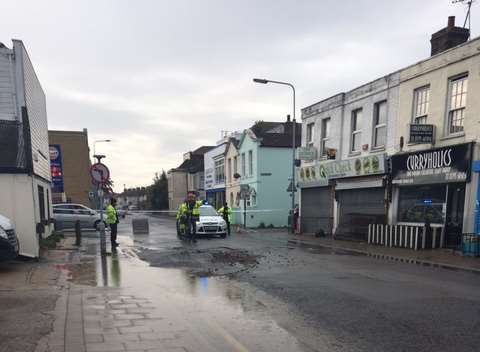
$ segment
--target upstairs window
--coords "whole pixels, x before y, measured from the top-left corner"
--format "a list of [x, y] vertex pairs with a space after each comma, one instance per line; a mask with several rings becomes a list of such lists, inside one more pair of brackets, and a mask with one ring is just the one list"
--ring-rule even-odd
[[375, 104], [374, 109], [374, 121], [373, 126], [374, 124], [373, 139], [373, 147], [377, 148], [385, 146], [386, 134], [387, 110], [387, 101], [383, 101]]
[[463, 75], [465, 76], [458, 77], [449, 81], [449, 90], [448, 113], [448, 133], [450, 134], [462, 132], [464, 131], [464, 124], [466, 103], [467, 99], [468, 83], [468, 75]]
[[307, 124], [307, 131], [306, 133], [307, 137], [306, 142], [307, 140], [307, 146], [311, 145], [313, 144], [314, 132], [314, 123], [309, 123], [311, 124]]
[[429, 111], [430, 86], [427, 86], [416, 89], [414, 92], [413, 111], [413, 121], [411, 121], [415, 124], [426, 124]]
[[230, 158], [228, 158], [228, 162], [227, 163], [228, 167], [227, 174], [227, 182], [232, 182], [232, 159]]
[[248, 165], [249, 163], [248, 175], [251, 176], [253, 175], [253, 152], [251, 149], [248, 153]]
[[321, 133], [321, 156], [323, 157], [327, 155], [327, 142], [329, 141], [330, 131], [330, 123], [331, 119], [330, 118], [326, 118], [322, 120]]
[[246, 166], [245, 153], [242, 153], [241, 156], [241, 164], [242, 170], [241, 168], [242, 174], [241, 176], [244, 177], [246, 176]]
[[351, 152], [356, 152], [361, 150], [361, 129], [362, 117], [363, 113], [362, 109], [359, 109], [352, 111], [351, 126]]
[[215, 163], [215, 182], [216, 184], [223, 183], [225, 180], [225, 169], [224, 160], [223, 158], [219, 160], [216, 160]]

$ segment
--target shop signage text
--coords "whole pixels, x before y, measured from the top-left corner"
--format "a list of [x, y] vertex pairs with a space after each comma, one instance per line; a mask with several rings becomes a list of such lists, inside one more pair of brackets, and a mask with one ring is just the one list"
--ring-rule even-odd
[[214, 183], [213, 178], [214, 171], [213, 168], [207, 168], [209, 169], [205, 169], [205, 189], [209, 189], [213, 187]]
[[329, 179], [333, 179], [350, 177], [372, 175], [385, 173], [385, 154], [376, 155], [345, 160], [328, 162], [312, 166], [306, 166], [299, 169], [299, 183], [309, 183], [314, 182], [327, 184]]
[[410, 136], [409, 143], [425, 143], [430, 144], [434, 142], [434, 125], [428, 124], [411, 124], [410, 127]]
[[471, 168], [471, 155], [472, 151], [471, 144], [469, 143], [430, 150], [392, 156], [392, 182], [398, 184], [422, 184], [452, 182], [468, 182], [470, 178]]

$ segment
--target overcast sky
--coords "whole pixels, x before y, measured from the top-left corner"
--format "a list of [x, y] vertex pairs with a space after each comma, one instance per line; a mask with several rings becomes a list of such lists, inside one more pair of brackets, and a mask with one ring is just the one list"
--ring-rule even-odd
[[[362, 0], [329, 0], [293, 1], [271, 0], [214, 1], [206, 0], [188, 1], [98, 0], [86, 1], [17, 0], [0, 2], [0, 41], [11, 47], [11, 38], [21, 39], [25, 44], [47, 96], [49, 129], [76, 130], [88, 128], [91, 150], [95, 139], [113, 139], [111, 144], [97, 144], [97, 151], [107, 155], [106, 163], [110, 167], [116, 190], [149, 184], [155, 172], [178, 166], [183, 153], [203, 145], [214, 145], [223, 130], [244, 130], [256, 120], [281, 121], [291, 112], [291, 93], [287, 87], [252, 84], [253, 76], [293, 82], [297, 89], [297, 117], [301, 108], [342, 91], [348, 90], [430, 56], [430, 34], [446, 26], [448, 15], [457, 15], [457, 24], [463, 24], [466, 6], [451, 4], [451, 0], [404, 0], [400, 1]], [[472, 22], [472, 36], [480, 32], [480, 6], [474, 4]]]

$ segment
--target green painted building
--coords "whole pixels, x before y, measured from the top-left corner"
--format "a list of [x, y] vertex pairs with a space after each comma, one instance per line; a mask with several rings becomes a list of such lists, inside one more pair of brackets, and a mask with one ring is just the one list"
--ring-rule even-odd
[[[238, 145], [237, 165], [237, 174], [242, 188], [249, 187], [248, 196], [235, 203], [233, 209], [236, 214], [234, 218], [236, 223], [244, 223], [244, 211], [246, 208], [246, 221], [247, 227], [258, 227], [262, 224], [266, 226], [283, 227], [288, 225], [288, 216], [291, 205], [291, 197], [287, 189], [290, 183], [292, 168], [292, 131], [293, 123], [289, 121], [285, 122], [266, 122], [260, 121], [244, 132]], [[296, 146], [300, 146], [301, 138], [301, 124], [296, 123]]]

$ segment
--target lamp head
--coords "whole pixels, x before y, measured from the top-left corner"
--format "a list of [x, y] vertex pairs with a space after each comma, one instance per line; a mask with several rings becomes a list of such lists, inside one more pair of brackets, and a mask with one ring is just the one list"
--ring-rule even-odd
[[269, 81], [265, 79], [255, 78], [252, 80], [256, 83], [265, 84], [267, 84]]

